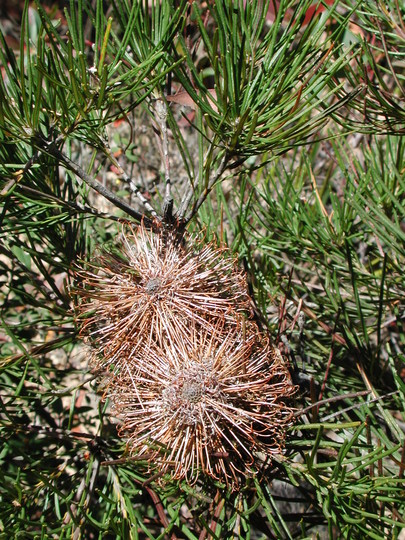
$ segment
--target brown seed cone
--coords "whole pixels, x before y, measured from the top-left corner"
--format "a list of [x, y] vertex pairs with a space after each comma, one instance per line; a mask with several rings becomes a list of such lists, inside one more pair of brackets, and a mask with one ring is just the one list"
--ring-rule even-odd
[[190, 323], [212, 331], [220, 318], [226, 319], [228, 325], [239, 324], [240, 318], [237, 314], [248, 312], [250, 304], [245, 275], [237, 269], [236, 261], [227, 248], [219, 248], [212, 244], [204, 244], [201, 240], [187, 237], [179, 238], [175, 231], [152, 232], [141, 225], [124, 232], [120, 254], [106, 253], [75, 274], [80, 286], [75, 289], [75, 294], [79, 301], [77, 312], [81, 337], [88, 337], [95, 346], [99, 361], [103, 366], [112, 365], [119, 369], [123, 360], [127, 361], [139, 354], [139, 349], [152, 342], [175, 341], [179, 335], [184, 341], [190, 334]]
[[260, 459], [279, 453], [283, 447], [285, 428], [292, 422], [293, 412], [284, 402], [296, 392], [279, 351], [270, 344], [268, 336], [260, 332], [254, 323], [248, 323], [244, 331], [222, 323], [212, 333], [193, 327], [191, 334], [191, 345], [180, 338], [166, 344], [165, 348], [150, 343], [147, 356], [141, 356], [122, 370], [108, 391], [115, 411], [122, 421], [121, 435], [127, 437], [130, 453], [143, 456], [162, 473], [170, 473], [173, 478], [195, 482], [202, 473], [236, 487], [239, 478], [258, 468]]

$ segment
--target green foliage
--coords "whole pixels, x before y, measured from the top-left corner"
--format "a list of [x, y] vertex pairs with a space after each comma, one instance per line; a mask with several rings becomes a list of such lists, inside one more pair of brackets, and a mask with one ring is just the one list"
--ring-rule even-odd
[[[333, 104], [333, 98], [340, 88], [333, 80], [334, 76], [350, 60], [350, 54], [334, 49], [335, 57], [330, 59], [332, 44], [341, 32], [341, 28], [324, 38], [324, 25], [314, 20], [303, 30], [300, 22], [311, 4], [310, 0], [298, 4], [292, 13], [290, 21], [285, 23], [286, 10], [291, 7], [289, 2], [281, 2], [274, 22], [264, 31], [267, 10], [269, 6], [267, 2], [253, 2], [244, 7], [243, 1], [232, 3], [215, 3], [211, 11], [213, 28], [212, 33], [208, 33], [197, 5], [192, 5], [209, 67], [199, 72], [189, 54], [179, 79], [193, 100], [206, 117], [208, 125], [218, 138], [217, 144], [224, 145], [229, 153], [245, 157], [272, 150], [276, 153], [281, 153], [295, 144], [301, 144], [323, 124], [334, 110], [348, 100], [349, 96]], [[215, 94], [208, 94], [206, 86], [211, 76], [213, 80]], [[191, 82], [187, 71], [192, 73]]]
[[371, 2], [362, 2], [356, 12], [362, 37], [355, 35], [349, 30], [346, 35], [346, 40], [356, 42], [360, 48], [355, 63], [351, 64], [346, 74], [347, 79], [354, 87], [363, 86], [363, 99], [353, 103], [352, 119], [356, 128], [365, 129], [371, 132], [377, 130], [393, 134], [404, 134], [405, 120], [404, 100], [405, 96], [405, 83], [403, 66], [405, 38], [404, 25], [404, 11], [398, 2], [384, 3], [379, 0]]
[[[0, 538], [316, 538], [398, 538], [404, 523], [404, 404], [405, 190], [404, 125], [404, 12], [397, 0], [324, 3], [311, 19], [312, 0], [271, 2], [158, 2], [115, 0], [109, 3], [74, 0], [63, 13], [26, 2], [21, 18], [20, 46], [11, 46], [4, 29], [0, 34], [0, 386]], [[178, 484], [151, 476], [144, 462], [130, 459], [87, 363], [86, 348], [77, 338], [69, 290], [73, 269], [108, 241], [114, 243], [122, 222], [154, 219], [201, 231], [231, 245], [247, 271], [258, 313], [280, 347], [300, 368], [296, 423], [289, 432], [286, 454], [232, 493], [218, 483]]]

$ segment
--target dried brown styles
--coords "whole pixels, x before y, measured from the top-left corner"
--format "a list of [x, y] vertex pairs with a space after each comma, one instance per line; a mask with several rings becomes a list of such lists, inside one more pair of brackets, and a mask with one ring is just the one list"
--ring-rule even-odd
[[162, 474], [194, 483], [202, 473], [236, 487], [245, 476], [260, 468], [260, 461], [280, 452], [283, 446], [285, 429], [292, 421], [292, 410], [285, 402], [295, 393], [288, 371], [279, 352], [270, 342], [269, 337], [249, 317], [251, 300], [247, 291], [246, 278], [228, 249], [199, 239], [161, 228], [152, 232], [141, 225], [124, 231], [119, 249], [113, 253], [105, 252], [77, 273], [77, 319], [82, 337], [87, 338], [92, 347], [92, 363], [95, 371], [102, 374], [108, 380], [106, 392], [121, 423], [120, 434], [127, 439], [130, 453], [144, 458]]

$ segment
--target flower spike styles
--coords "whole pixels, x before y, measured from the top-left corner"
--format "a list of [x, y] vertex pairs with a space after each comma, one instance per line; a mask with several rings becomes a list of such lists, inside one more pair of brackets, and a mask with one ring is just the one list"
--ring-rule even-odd
[[75, 274], [80, 285], [74, 290], [78, 300], [77, 313], [81, 336], [88, 338], [91, 344], [94, 371], [104, 374], [105, 390], [121, 423], [120, 434], [127, 439], [130, 453], [145, 460], [161, 474], [194, 484], [203, 474], [237, 488], [243, 478], [259, 468], [263, 460], [269, 462], [272, 455], [280, 453], [284, 444], [285, 429], [293, 420], [293, 410], [286, 404], [295, 391], [287, 368], [279, 352], [270, 342], [268, 334], [261, 331], [248, 314], [251, 303], [244, 273], [238, 270], [235, 259], [227, 248], [219, 247], [160, 226], [153, 231], [141, 226], [125, 230], [117, 252], [106, 253]]
[[241, 475], [245, 476], [259, 466], [259, 456], [269, 457], [280, 452], [283, 445], [285, 428], [292, 422], [292, 410], [284, 403], [295, 391], [280, 354], [253, 323], [249, 323], [248, 332], [242, 332], [236, 327], [228, 328], [222, 324], [212, 334], [194, 328], [192, 335], [193, 347], [181, 341], [162, 347], [151, 347], [147, 362], [140, 357], [137, 370], [122, 371], [115, 385], [108, 394], [122, 423], [121, 434], [127, 437], [131, 453], [139, 456], [146, 455], [151, 464], [158, 464], [160, 472], [169, 474], [176, 479], [186, 479], [193, 484], [201, 473], [236, 486]]

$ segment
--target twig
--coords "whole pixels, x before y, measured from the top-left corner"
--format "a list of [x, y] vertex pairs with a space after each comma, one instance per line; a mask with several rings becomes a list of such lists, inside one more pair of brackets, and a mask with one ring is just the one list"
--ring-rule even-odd
[[173, 198], [171, 194], [170, 164], [169, 159], [168, 144], [167, 121], [167, 106], [166, 101], [162, 98], [156, 100], [155, 110], [156, 112], [156, 120], [160, 131], [161, 137], [159, 140], [159, 146], [160, 148], [165, 178], [165, 194], [163, 206], [164, 220], [171, 223], [173, 215]]
[[303, 409], [296, 411], [295, 416], [298, 417], [312, 410], [315, 406], [319, 408], [320, 406], [325, 404], [343, 400], [348, 399], [364, 396], [370, 394], [370, 390], [365, 390], [363, 391], [355, 392], [324, 399], [318, 401]]
[[[164, 511], [164, 508], [162, 502], [156, 492], [152, 488], [145, 486], [144, 488], [147, 492], [151, 499], [154, 505], [157, 512], [159, 518], [164, 528], [167, 529], [169, 528], [170, 524]], [[178, 537], [173, 533], [170, 537], [171, 540], [174, 540]]]
[[[363, 403], [359, 403], [346, 408], [331, 414], [321, 419], [320, 422], [325, 422], [329, 421], [337, 416], [338, 416], [351, 410], [357, 409], [365, 405], [369, 405], [370, 403], [379, 402], [385, 398], [393, 395], [398, 394], [397, 390], [378, 397], [374, 398]], [[372, 393], [371, 391], [367, 390], [365, 391], [359, 392], [353, 395], [354, 398], [356, 395], [361, 395], [363, 392], [365, 396], [366, 395]], [[345, 397], [352, 397], [348, 393]], [[334, 399], [333, 397], [329, 399]], [[324, 402], [326, 401], [328, 400], [324, 400]]]
[[385, 38], [380, 22], [379, 22], [377, 18], [375, 21], [377, 25], [380, 32], [380, 36], [384, 51], [385, 55], [385, 58], [389, 66], [392, 75], [397, 85], [400, 90], [402, 95], [404, 94], [404, 89], [401, 84], [399, 79], [392, 65]]
[[145, 221], [145, 216], [136, 211], [124, 201], [118, 197], [111, 191], [99, 182], [95, 180], [89, 175], [79, 166], [57, 148], [56, 144], [52, 143], [50, 144], [44, 141], [40, 141], [39, 144], [41, 151], [48, 154], [57, 159], [69, 170], [75, 174], [87, 184], [104, 197], [133, 218], [139, 222], [143, 220]]
[[28, 160], [23, 169], [18, 170], [13, 173], [13, 178], [9, 180], [0, 192], [0, 197], [6, 196], [14, 186], [15, 184], [19, 183], [25, 173], [35, 164], [38, 159], [40, 152], [36, 151], [30, 159]]
[[207, 537], [207, 533], [209, 533], [211, 538], [215, 538], [215, 531], [217, 527], [219, 520], [220, 515], [223, 509], [225, 501], [223, 497], [221, 499], [221, 495], [218, 490], [215, 497], [210, 506], [210, 513], [215, 509], [212, 516], [211, 522], [209, 525], [204, 523], [204, 528], [202, 529], [198, 540], [203, 540]]

